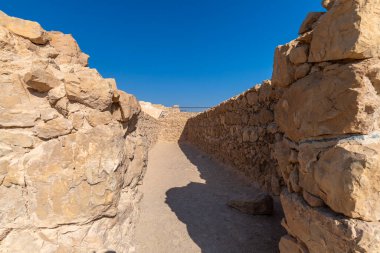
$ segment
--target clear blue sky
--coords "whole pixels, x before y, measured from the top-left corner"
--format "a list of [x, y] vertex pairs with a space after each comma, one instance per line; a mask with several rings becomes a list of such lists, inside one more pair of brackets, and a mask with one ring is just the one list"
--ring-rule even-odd
[[63, 0], [13, 0], [1, 2], [0, 9], [10, 15], [37, 21], [47, 30], [56, 30], [72, 34], [84, 52], [90, 55], [90, 66], [97, 69], [105, 77], [116, 78], [119, 88], [136, 95], [139, 99], [167, 105], [179, 104], [185, 106], [207, 106], [214, 105], [251, 87], [265, 79], [271, 78], [274, 48], [295, 38], [299, 27], [308, 12], [323, 10], [320, 4], [321, 0], [294, 0], [290, 1], [278, 0], [267, 1], [245, 0]]

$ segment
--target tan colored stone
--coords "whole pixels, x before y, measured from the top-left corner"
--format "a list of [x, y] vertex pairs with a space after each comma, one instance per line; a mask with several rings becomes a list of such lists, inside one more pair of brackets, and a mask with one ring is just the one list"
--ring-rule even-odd
[[12, 147], [9, 145], [4, 143], [0, 143], [0, 157], [3, 157], [8, 155], [12, 153], [13, 151]]
[[328, 142], [314, 143], [307, 143], [300, 145], [300, 178], [301, 186], [310, 193], [319, 197], [332, 209], [336, 212], [344, 214], [349, 217], [372, 221], [376, 221], [380, 220], [380, 204], [378, 200], [379, 197], [380, 187], [378, 183], [380, 179], [380, 173], [378, 169], [380, 165], [380, 148], [379, 139], [376, 134], [368, 136], [360, 136], [343, 139], [336, 143], [332, 141]]
[[303, 22], [299, 30], [299, 34], [303, 34], [310, 31], [314, 28], [315, 24], [324, 13], [325, 12], [312, 12], [310, 13], [309, 13]]
[[57, 118], [56, 118], [46, 122], [42, 122], [38, 124], [34, 127], [34, 131], [38, 137], [45, 139], [47, 139], [56, 138], [56, 137], [69, 134], [73, 128], [72, 123], [68, 120], [63, 117], [59, 117]]
[[32, 136], [25, 134], [25, 132], [19, 131], [6, 130], [0, 129], [0, 143], [3, 143], [7, 145], [20, 147], [25, 148], [32, 148], [34, 144], [34, 140], [33, 140]]
[[310, 73], [311, 67], [311, 65], [307, 63], [303, 63], [305, 64], [302, 64], [296, 67], [295, 74], [295, 79], [297, 80], [302, 78], [306, 76]]
[[334, 252], [380, 252], [380, 222], [375, 222], [369, 223], [354, 219], [348, 219], [332, 212], [326, 208], [312, 208], [306, 204], [302, 198], [296, 194], [291, 194], [285, 190], [281, 195], [281, 201], [285, 215], [285, 222], [283, 223], [285, 227], [291, 235], [301, 241], [307, 248], [309, 253]]
[[30, 200], [30, 215], [36, 226], [53, 227], [59, 224], [70, 223], [87, 222], [98, 218], [104, 215], [111, 216], [116, 215], [115, 211], [116, 202], [121, 190], [124, 154], [124, 141], [123, 134], [119, 129], [103, 126], [99, 126], [88, 131], [78, 132], [59, 139], [55, 139], [42, 144], [26, 155], [24, 165], [26, 172], [25, 178], [27, 182]]
[[111, 123], [113, 119], [111, 113], [108, 111], [102, 112], [95, 110], [91, 110], [86, 117], [86, 118], [90, 125], [94, 127], [100, 125], [104, 125], [109, 124]]
[[58, 111], [53, 108], [47, 107], [49, 108], [44, 108], [40, 109], [41, 119], [46, 122], [47, 121], [57, 118], [61, 116]]
[[83, 66], [88, 66], [88, 60], [89, 56], [81, 52], [80, 48], [74, 38], [69, 34], [65, 34], [58, 32], [49, 32], [51, 39], [50, 44], [57, 50], [58, 54], [55, 60], [58, 64], [79, 64]]
[[272, 77], [271, 81], [274, 86], [284, 87], [288, 86], [295, 81], [295, 68], [294, 64], [290, 61], [289, 56], [291, 52], [297, 45], [297, 41], [293, 41], [285, 45], [278, 46], [275, 51], [273, 71]]
[[119, 100], [120, 95], [119, 94], [117, 91], [118, 91], [117, 87], [116, 80], [112, 78], [109, 78], [105, 79], [110, 85], [113, 91], [113, 96], [112, 101], [114, 102], [118, 102]]
[[54, 104], [54, 108], [61, 114], [67, 116], [68, 114], [68, 107], [69, 101], [67, 97], [64, 97], [60, 99]]
[[282, 237], [279, 244], [280, 253], [308, 253], [308, 251], [302, 247], [299, 243], [297, 243], [296, 239], [288, 235], [286, 235]]
[[0, 108], [9, 109], [14, 109], [20, 107], [20, 108], [24, 107], [20, 104], [30, 103], [30, 96], [22, 83], [20, 76], [17, 73], [3, 78], [0, 74], [0, 90], [3, 92], [0, 92]]
[[[14, 50], [15, 42], [9, 30], [4, 27], [0, 25], [0, 49], [2, 50], [6, 50], [10, 52]], [[1, 13], [0, 15], [1, 17]]]
[[90, 72], [78, 72], [75, 74], [67, 74], [64, 80], [68, 99], [71, 101], [77, 102], [102, 111], [110, 107], [112, 102], [113, 92], [110, 83], [96, 75]]
[[78, 130], [82, 128], [86, 120], [85, 117], [85, 113], [83, 112], [74, 112], [76, 113], [71, 113], [68, 118], [72, 122], [74, 130]]
[[[146, 149], [145, 132], [139, 132], [138, 118], [125, 125], [111, 118], [111, 107], [118, 107], [115, 81], [111, 79], [103, 79], [97, 71], [86, 67], [88, 57], [81, 52], [72, 36], [55, 33], [51, 33], [55, 38], [47, 44], [48, 37], [41, 27], [41, 35], [38, 39], [40, 26], [36, 23], [17, 20], [0, 13], [0, 197], [0, 252], [85, 252], [114, 250], [121, 253], [129, 252], [134, 227], [138, 214], [137, 202], [140, 197], [136, 187], [142, 179], [146, 164]], [[135, 143], [139, 143], [139, 149]]]
[[38, 23], [32, 21], [24, 20], [6, 15], [5, 13], [0, 11], [0, 25], [4, 26], [5, 27], [10, 31], [15, 34], [30, 40], [31, 41], [36, 44], [45, 44], [49, 41], [49, 37], [47, 34]]
[[26, 108], [28, 107], [19, 106], [13, 109], [1, 109], [0, 107], [0, 127], [33, 127], [36, 123], [36, 122], [40, 117], [40, 113], [39, 115], [38, 111], [32, 110], [32, 107]]
[[60, 85], [60, 81], [45, 69], [41, 69], [37, 68], [39, 69], [34, 69], [27, 73], [24, 77], [24, 81], [28, 87], [39, 92], [47, 92], [52, 89]]
[[361, 133], [366, 134], [379, 128], [378, 121], [379, 117], [380, 99], [368, 77], [364, 75], [368, 70], [368, 66], [377, 62], [377, 60], [369, 60], [358, 63], [350, 63], [342, 65], [332, 65], [323, 71], [317, 71], [301, 79], [295, 83], [286, 91], [276, 107], [275, 114], [276, 122], [289, 138], [295, 141], [326, 135], [335, 135], [353, 133]]
[[141, 108], [141, 111], [150, 116], [156, 119], [159, 119], [162, 114], [163, 114], [164, 110], [165, 109], [161, 107], [153, 104], [149, 102], [139, 101], [139, 104]]
[[323, 200], [318, 197], [315, 196], [311, 194], [304, 190], [302, 193], [302, 195], [305, 201], [312, 207], [319, 207], [324, 206], [324, 204]]
[[275, 88], [272, 84], [272, 81], [270, 80], [264, 80], [259, 86], [258, 95], [259, 93], [259, 102], [269, 102], [275, 99], [276, 99], [277, 95], [278, 95], [276, 91], [275, 93]]
[[48, 92], [48, 99], [51, 104], [55, 104], [57, 101], [65, 96], [66, 96], [66, 94], [65, 85], [63, 84], [60, 85], [52, 89]]
[[121, 110], [121, 116], [122, 122], [127, 122], [140, 113], [141, 109], [141, 108], [136, 98], [132, 95], [131, 95], [119, 90], [118, 93], [120, 97], [119, 98], [119, 103]]
[[258, 94], [255, 92], [253, 91], [251, 91], [247, 93], [246, 96], [247, 100], [250, 105], [254, 105], [257, 104], [258, 100]]
[[[2, 224], [1, 228], [22, 228], [25, 224], [25, 223], [29, 225], [30, 223], [27, 216], [27, 208], [25, 200], [23, 194], [25, 193], [21, 186], [17, 186], [9, 187], [0, 186], [0, 195], [2, 196], [0, 199], [0, 212], [1, 214], [0, 219]], [[4, 247], [1, 244], [0, 247]], [[8, 248], [2, 248], [3, 250]]]
[[305, 45], [300, 45], [296, 47], [291, 50], [289, 55], [289, 59], [292, 63], [297, 65], [300, 64], [306, 63], [308, 58], [308, 54], [309, 46], [304, 44]]
[[[143, 139], [139, 139], [135, 144], [135, 146], [134, 153], [135, 157], [129, 165], [127, 169], [127, 171], [124, 177], [124, 187], [135, 187], [141, 178], [142, 175], [144, 175], [148, 157], [147, 158], [146, 147], [143, 142]], [[131, 146], [126, 148], [131, 150]]]
[[[20, 165], [20, 160], [14, 159], [13, 161], [12, 159], [7, 168], [7, 173], [5, 177], [3, 182], [3, 186], [7, 187], [11, 187], [12, 185], [25, 186], [25, 178], [24, 171], [21, 164]], [[23, 154], [19, 154], [20, 156]]]
[[274, 146], [274, 156], [275, 156], [278, 163], [280, 169], [284, 169], [289, 165], [289, 161], [290, 161], [294, 160], [289, 157], [291, 157], [292, 149], [294, 144], [288, 140], [284, 138], [280, 139], [282, 140], [276, 142]]
[[9, 159], [5, 157], [5, 159], [3, 155], [1, 155], [1, 145], [3, 144], [0, 144], [0, 186], [1, 186], [6, 175], [7, 175], [9, 163], [10, 163]]
[[[331, 8], [319, 21], [313, 32], [313, 38], [311, 44], [309, 62], [317, 62], [347, 59], [363, 59], [380, 56], [380, 30], [377, 25], [380, 21], [380, 6], [378, 0], [358, 0], [352, 1], [338, 0], [333, 4]], [[330, 8], [330, 4], [326, 3], [326, 7]]]
[[299, 36], [295, 41], [303, 43], [310, 44], [312, 40], [313, 32], [314, 31], [310, 31], [308, 32], [307, 32]]

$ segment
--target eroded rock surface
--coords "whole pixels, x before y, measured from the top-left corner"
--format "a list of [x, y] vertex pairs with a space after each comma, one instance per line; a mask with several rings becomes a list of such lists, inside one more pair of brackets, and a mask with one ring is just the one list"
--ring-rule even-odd
[[[307, 252], [378, 252], [380, 247], [379, 236], [380, 211], [378, 206], [379, 192], [379, 116], [379, 78], [380, 74], [378, 54], [379, 29], [377, 20], [379, 16], [379, 0], [361, 1], [335, 0], [322, 2], [328, 10], [325, 14], [309, 14], [300, 30], [300, 37], [276, 50], [273, 77], [274, 85], [283, 89], [283, 94], [275, 108], [275, 120], [283, 134], [274, 145], [275, 154], [282, 177], [287, 187], [282, 193], [281, 198], [285, 214], [284, 226], [290, 234], [282, 238], [280, 245], [280, 253]], [[303, 76], [295, 74], [295, 69], [299, 68], [301, 62], [293, 59], [301, 59], [300, 46], [308, 49], [308, 58], [304, 64], [308, 64], [310, 71]]]
[[330, 9], [326, 14], [321, 17], [318, 24], [313, 31], [313, 38], [311, 43], [309, 59], [310, 62], [321, 62], [334, 60], [351, 59], [364, 59], [379, 56], [380, 50], [379, 42], [380, 40], [380, 31], [378, 25], [380, 17], [380, 6], [378, 0], [336, 0], [334, 1], [324, 1], [326, 7]]
[[278, 125], [275, 123], [273, 110], [281, 94], [281, 90], [272, 85], [270, 81], [264, 81], [263, 84], [254, 87], [243, 93], [224, 102], [219, 105], [189, 119], [183, 132], [181, 140], [189, 142], [223, 162], [232, 166], [242, 172], [254, 182], [264, 190], [279, 196], [283, 183], [277, 162], [273, 155], [275, 153], [273, 148], [277, 138], [281, 137], [278, 133]]
[[380, 136], [379, 131], [380, 86], [379, 37], [380, 2], [376, 0], [323, 0], [322, 5], [327, 9], [326, 13], [309, 13], [299, 30], [299, 37], [275, 49], [273, 72], [269, 94], [277, 94], [264, 103], [259, 99], [266, 89], [264, 84], [227, 101], [189, 120], [185, 133], [187, 140], [219, 159], [243, 171], [266, 190], [276, 194], [282, 190], [281, 199], [285, 214], [284, 226], [289, 233], [280, 240], [280, 253], [361, 252], [375, 253], [380, 251], [379, 231], [380, 211], [378, 201], [380, 196], [379, 171], [380, 166], [379, 155]]
[[136, 204], [140, 197], [136, 187], [145, 172], [147, 153], [147, 145], [144, 134], [139, 125], [140, 108], [135, 97], [117, 89], [115, 80], [105, 79], [95, 70], [87, 67], [88, 56], [82, 52], [72, 36], [56, 32], [47, 32], [37, 23], [7, 16], [1, 12], [0, 18], [0, 124], [0, 252], [104, 252], [108, 250], [119, 252], [129, 252], [134, 223], [138, 213]]

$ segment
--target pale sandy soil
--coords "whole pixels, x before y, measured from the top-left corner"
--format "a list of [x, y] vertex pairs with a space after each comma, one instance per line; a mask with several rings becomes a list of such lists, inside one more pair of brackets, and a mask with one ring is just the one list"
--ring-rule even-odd
[[191, 253], [195, 252], [214, 253], [237, 253], [241, 252], [264, 253], [271, 253], [278, 252], [278, 240], [285, 233], [280, 224], [282, 216], [280, 205], [276, 202], [276, 210], [274, 216], [251, 216], [243, 214], [226, 206], [228, 200], [257, 193], [256, 189], [233, 171], [224, 167], [208, 158], [202, 153], [187, 145], [180, 146], [176, 143], [166, 143], [160, 142], [150, 151], [148, 168], [144, 183], [140, 188], [144, 195], [141, 205], [141, 215], [136, 230], [136, 253]]

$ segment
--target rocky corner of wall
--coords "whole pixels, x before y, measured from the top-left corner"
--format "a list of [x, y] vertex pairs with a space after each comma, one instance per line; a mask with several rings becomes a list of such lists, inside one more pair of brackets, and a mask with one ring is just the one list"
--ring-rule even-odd
[[87, 67], [88, 56], [82, 53], [73, 37], [59, 32], [47, 32], [37, 23], [8, 16], [0, 11], [0, 196], [0, 252], [102, 252], [108, 250], [119, 252], [129, 252], [134, 220], [138, 212], [136, 206], [139, 196], [136, 186], [143, 174], [146, 162], [146, 142], [138, 126], [140, 108], [135, 97], [117, 89], [114, 79], [103, 79], [96, 70]]
[[329, 10], [325, 13], [310, 13], [302, 25], [299, 38], [276, 49], [272, 85], [285, 90], [275, 109], [275, 120], [284, 135], [282, 140], [276, 143], [275, 152], [287, 189], [282, 192], [281, 199], [285, 214], [283, 224], [289, 234], [281, 239], [280, 246], [281, 253], [308, 252], [312, 253], [327, 252], [380, 252], [380, 136], [379, 132], [380, 106], [380, 28], [380, 2], [376, 0], [338, 0], [334, 1], [323, 1], [323, 5]]

